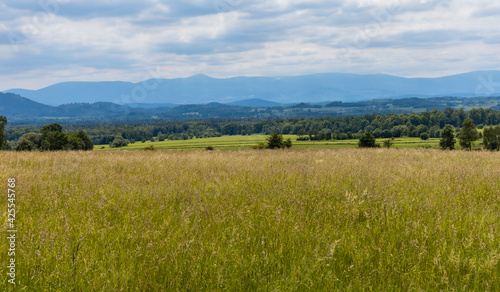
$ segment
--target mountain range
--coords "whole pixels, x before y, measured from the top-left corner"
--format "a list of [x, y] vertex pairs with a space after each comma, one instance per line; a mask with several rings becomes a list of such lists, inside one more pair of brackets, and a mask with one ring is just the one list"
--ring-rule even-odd
[[58, 83], [38, 90], [12, 89], [4, 91], [4, 93], [14, 93], [42, 104], [55, 106], [71, 103], [90, 103], [105, 102], [117, 104], [140, 104], [144, 108], [150, 108], [151, 105], [169, 107], [181, 104], [205, 104], [211, 102], [248, 106], [255, 106], [254, 101], [266, 102], [268, 106], [303, 102], [314, 103], [329, 101], [352, 102], [384, 98], [426, 97], [447, 96], [464, 97], [500, 95], [500, 71], [477, 71], [437, 78], [407, 78], [381, 74], [362, 75], [356, 74], [331, 73], [296, 76], [272, 77], [248, 77], [214, 78], [201, 74], [186, 78], [168, 79], [152, 79], [137, 83], [116, 81], [110, 82], [68, 82]]
[[210, 118], [222, 118], [239, 119], [243, 118], [302, 117], [342, 116], [346, 115], [355, 116], [370, 114], [407, 113], [436, 109], [441, 110], [450, 107], [457, 109], [463, 108], [468, 109], [477, 108], [500, 110], [500, 97], [475, 97], [467, 98], [453, 97], [378, 99], [355, 102], [346, 102], [338, 101], [312, 104], [304, 103], [283, 105], [259, 99], [245, 100], [230, 104], [225, 104], [214, 102], [203, 104], [176, 105], [166, 104], [134, 104], [120, 105], [108, 102], [84, 103], [73, 103], [56, 106], [45, 105], [12, 93], [0, 93], [0, 114], [8, 118], [9, 124], [46, 123], [50, 121], [70, 123], [89, 122], [132, 122], [158, 120], [184, 120]]

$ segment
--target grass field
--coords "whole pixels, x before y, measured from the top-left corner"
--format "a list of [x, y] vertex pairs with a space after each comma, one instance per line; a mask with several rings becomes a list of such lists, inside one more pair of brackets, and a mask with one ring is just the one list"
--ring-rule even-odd
[[[175, 140], [171, 141], [167, 140], [162, 142], [153, 142], [149, 141], [144, 143], [139, 142], [120, 148], [110, 148], [109, 145], [96, 145], [93, 150], [141, 150], [146, 147], [152, 145], [157, 149], [187, 150], [192, 149], [204, 149], [208, 146], [212, 146], [216, 149], [248, 149], [257, 143], [266, 141], [267, 136], [263, 135], [252, 135], [250, 136], [227, 136], [211, 138], [207, 138], [184, 140]], [[297, 141], [297, 135], [283, 135], [284, 139], [291, 138], [294, 148], [353, 148], [358, 147], [358, 139], [349, 140], [329, 141]], [[427, 146], [438, 148], [439, 143], [439, 139], [434, 138], [424, 141], [419, 138], [412, 138], [404, 137], [402, 138], [395, 138], [393, 147], [398, 148], [417, 148]], [[382, 143], [385, 139], [377, 139], [377, 143]]]
[[[360, 291], [422, 291], [437, 290], [460, 291], [500, 291], [500, 153], [427, 150], [419, 149], [320, 149], [196, 151], [30, 152], [26, 153], [0, 152], [2, 192], [7, 193], [7, 179], [14, 176], [17, 181], [17, 291]], [[0, 244], [2, 273], [0, 291], [14, 290], [7, 281], [7, 199], [1, 201], [2, 238]]]

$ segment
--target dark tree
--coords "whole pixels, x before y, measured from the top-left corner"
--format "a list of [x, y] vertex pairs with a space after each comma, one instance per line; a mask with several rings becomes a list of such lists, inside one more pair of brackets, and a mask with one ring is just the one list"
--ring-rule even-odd
[[474, 141], [478, 140], [479, 136], [475, 125], [472, 119], [468, 118], [463, 122], [459, 137], [461, 147], [470, 150], [468, 151], [472, 150], [472, 148]]
[[361, 136], [359, 140], [358, 145], [361, 148], [368, 148], [377, 147], [375, 138], [374, 137], [370, 132], [366, 132]]
[[81, 130], [77, 132], [76, 131], [75, 136], [78, 137], [84, 144], [84, 148], [78, 150], [84, 150], [88, 151], [93, 150], [94, 146], [94, 144], [90, 138], [85, 131]]
[[453, 150], [455, 149], [456, 140], [453, 126], [447, 124], [441, 133], [440, 145], [441, 149], [446, 150], [446, 149]]
[[42, 134], [39, 134], [31, 132], [26, 134], [25, 134], [19, 139], [17, 144], [16, 151], [32, 151], [37, 150], [41, 147], [42, 141]]
[[266, 148], [270, 149], [274, 149], [283, 148], [283, 135], [275, 132], [274, 133], [270, 135], [267, 139], [267, 146]]
[[68, 144], [67, 146], [68, 150], [86, 150], [86, 146], [84, 142], [75, 134], [70, 134], [68, 137]]
[[420, 136], [421, 140], [428, 140], [429, 139], [429, 135], [426, 133], [422, 133]]
[[63, 129], [61, 125], [57, 123], [54, 123], [46, 125], [40, 129], [40, 131], [44, 136], [50, 132], [62, 132], [62, 128]]
[[66, 150], [69, 143], [69, 138], [67, 133], [65, 133], [58, 131], [48, 131], [50, 132], [46, 132], [42, 133], [43, 137], [41, 148], [41, 150], [46, 151], [53, 151]]
[[2, 116], [0, 116], [0, 149], [2, 149], [5, 142], [5, 134], [4, 129], [5, 131], [5, 125], [7, 124], [7, 120], [6, 117]]
[[292, 142], [290, 138], [286, 139], [283, 143], [283, 146], [286, 148], [291, 148], [292, 146]]
[[113, 141], [113, 142], [110, 143], [110, 147], [113, 148], [117, 148], [127, 146], [129, 141], [125, 139], [121, 136], [117, 136]]
[[483, 143], [486, 149], [491, 150], [500, 150], [500, 125], [498, 125], [494, 127], [488, 127], [484, 128], [483, 133]]

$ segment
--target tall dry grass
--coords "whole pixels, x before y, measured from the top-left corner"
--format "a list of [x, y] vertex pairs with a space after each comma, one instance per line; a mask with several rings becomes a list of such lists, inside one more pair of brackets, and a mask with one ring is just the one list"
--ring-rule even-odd
[[[421, 150], [302, 149], [283, 151], [248, 151], [124, 152], [0, 153], [0, 179], [5, 181], [10, 177], [17, 178], [18, 240], [18, 288], [31, 291], [210, 291], [381, 290], [500, 290], [500, 153]], [[2, 268], [7, 265], [7, 242], [3, 235], [0, 246]], [[1, 203], [2, 235], [6, 229], [6, 195]], [[4, 272], [0, 290], [11, 289]]]

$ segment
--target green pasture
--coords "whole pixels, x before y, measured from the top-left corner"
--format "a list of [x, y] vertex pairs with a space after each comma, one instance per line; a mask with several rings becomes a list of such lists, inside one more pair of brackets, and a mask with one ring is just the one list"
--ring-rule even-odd
[[[267, 135], [259, 135], [243, 136], [226, 136], [210, 138], [198, 138], [187, 140], [166, 140], [162, 142], [154, 142], [148, 141], [144, 143], [139, 141], [125, 147], [117, 148], [110, 148], [109, 145], [96, 145], [93, 150], [140, 150], [152, 145], [157, 149], [183, 150], [196, 149], [204, 149], [208, 146], [212, 146], [216, 149], [248, 149], [252, 146], [260, 142], [265, 143]], [[344, 140], [316, 141], [297, 141], [298, 136], [294, 135], [284, 135], [284, 139], [291, 138], [294, 148], [312, 148], [316, 147], [327, 148], [356, 148], [358, 144], [358, 139]], [[413, 148], [428, 147], [437, 148], [439, 145], [439, 138], [434, 138], [424, 141], [419, 138], [413, 138], [403, 137], [392, 140], [394, 148]], [[382, 144], [385, 139], [377, 139], [377, 143]]]

